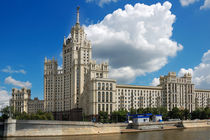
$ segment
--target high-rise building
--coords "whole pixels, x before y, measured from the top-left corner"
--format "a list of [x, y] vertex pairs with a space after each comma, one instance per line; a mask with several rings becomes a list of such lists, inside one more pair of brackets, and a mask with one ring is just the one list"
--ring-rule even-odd
[[210, 106], [210, 90], [204, 90], [196, 89], [192, 81], [192, 76], [188, 73], [181, 77], [177, 77], [175, 72], [170, 72], [165, 76], [160, 76], [160, 85], [156, 86], [147, 86], [125, 85], [118, 85], [116, 80], [108, 78], [109, 68], [108, 62], [103, 62], [97, 65], [96, 61], [92, 60], [92, 52], [91, 43], [87, 38], [83, 27], [80, 26], [79, 19], [79, 6], [77, 9], [77, 23], [72, 27], [70, 37], [66, 38], [64, 36], [63, 49], [63, 68], [58, 70], [58, 63], [54, 58], [51, 60], [45, 58], [44, 67], [44, 109], [48, 112], [63, 112], [78, 108], [82, 108], [84, 114], [89, 115], [97, 115], [101, 111], [105, 111], [110, 114], [113, 111], [121, 109], [125, 109], [129, 110], [133, 108], [159, 107], [163, 106], [170, 110], [175, 107], [192, 111], [199, 107], [205, 107]]

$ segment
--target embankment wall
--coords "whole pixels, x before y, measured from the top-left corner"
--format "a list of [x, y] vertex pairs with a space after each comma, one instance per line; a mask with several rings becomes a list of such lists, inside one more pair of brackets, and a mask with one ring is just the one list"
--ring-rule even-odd
[[183, 127], [186, 128], [193, 128], [206, 127], [210, 127], [210, 119], [208, 120], [192, 120], [182, 121]]
[[[76, 135], [80, 135], [101, 134], [119, 133], [128, 132], [132, 132], [129, 130], [137, 130], [141, 131], [141, 130], [145, 131], [160, 130], [174, 129], [183, 128], [207, 127], [210, 127], [210, 120], [202, 120], [184, 121], [162, 122], [156, 122], [142, 123], [133, 125], [129, 125], [126, 123], [101, 124], [97, 123], [87, 122], [65, 121], [51, 121], [41, 120], [43, 121], [37, 120], [17, 120], [9, 119], [3, 123], [0, 123], [0, 136], [8, 137], [27, 136], [55, 136]], [[132, 129], [130, 128], [128, 127], [132, 127]]]
[[4, 130], [5, 130], [3, 135], [4, 137], [19, 136], [56, 136], [75, 135], [80, 135], [99, 134], [116, 133], [120, 133], [122, 129], [126, 129], [127, 125], [126, 123], [110, 124], [98, 124], [90, 122], [60, 121], [51, 121], [25, 120], [7, 120], [4, 124]]

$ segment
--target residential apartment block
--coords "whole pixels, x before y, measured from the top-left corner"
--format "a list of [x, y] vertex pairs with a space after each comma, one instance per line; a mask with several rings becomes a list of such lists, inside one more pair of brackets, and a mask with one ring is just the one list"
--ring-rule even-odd
[[195, 86], [192, 82], [192, 77], [188, 72], [182, 77], [177, 77], [175, 72], [170, 72], [165, 76], [160, 76], [160, 85], [156, 86], [147, 86], [125, 85], [118, 85], [115, 79], [110, 79], [108, 75], [109, 73], [109, 67], [108, 62], [104, 62], [98, 65], [95, 60], [92, 59], [92, 53], [91, 42], [88, 40], [83, 27], [79, 24], [79, 8], [77, 8], [77, 21], [71, 30], [71, 34], [69, 38], [64, 37], [63, 48], [63, 68], [58, 70], [58, 62], [54, 59], [50, 60], [45, 57], [44, 68], [44, 109], [48, 112], [57, 112], [68, 111], [77, 108], [81, 108], [86, 115], [97, 115], [101, 111], [105, 111], [110, 114], [113, 111], [121, 109], [125, 109], [129, 110], [132, 108], [158, 107], [163, 106], [170, 110], [175, 107], [182, 109], [187, 109], [191, 111], [195, 110], [195, 108], [210, 106], [210, 90], [205, 90], [195, 89]]
[[13, 88], [12, 91], [12, 99], [10, 101], [10, 105], [14, 107], [14, 111], [20, 112], [23, 113], [21, 112], [31, 113], [35, 113], [40, 110], [43, 111], [44, 109], [44, 100], [39, 100], [36, 96], [36, 99], [35, 97], [33, 101], [31, 98], [31, 90], [29, 89], [23, 88], [19, 90], [20, 89]]

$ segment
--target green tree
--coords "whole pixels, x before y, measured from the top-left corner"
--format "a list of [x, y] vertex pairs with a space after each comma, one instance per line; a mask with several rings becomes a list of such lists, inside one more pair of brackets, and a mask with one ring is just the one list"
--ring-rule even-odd
[[158, 114], [162, 115], [162, 118], [165, 122], [167, 120], [168, 116], [168, 112], [166, 107], [161, 107], [157, 108], [158, 110]]
[[170, 118], [174, 119], [178, 119], [179, 118], [180, 119], [181, 114], [179, 109], [176, 107], [174, 107], [170, 112], [169, 110], [169, 114], [168, 114]]
[[200, 108], [198, 108], [191, 113], [192, 119], [200, 119], [201, 117], [201, 112], [202, 112]]
[[191, 119], [191, 115], [189, 111], [190, 110], [184, 109], [183, 112], [184, 120]]
[[146, 114], [147, 113], [152, 113], [153, 109], [152, 111], [152, 108], [148, 107], [144, 109], [144, 113]]
[[14, 110], [14, 108], [9, 106], [5, 106], [7, 107], [2, 108], [0, 112], [1, 112], [2, 116], [1, 117], [1, 121], [3, 121], [9, 118], [10, 112], [11, 109], [11, 116], [13, 114]]
[[99, 115], [99, 121], [102, 123], [107, 123], [108, 121], [108, 113], [103, 111], [100, 111], [98, 115]]
[[132, 115], [136, 114], [137, 112], [137, 110], [133, 108], [131, 108], [129, 113]]
[[137, 113], [139, 114], [143, 114], [144, 113], [144, 109], [143, 108], [139, 108], [138, 110], [137, 108]]
[[127, 114], [128, 114], [127, 110], [121, 109], [119, 111], [115, 111], [111, 113], [111, 121], [114, 122], [125, 122], [127, 119]]

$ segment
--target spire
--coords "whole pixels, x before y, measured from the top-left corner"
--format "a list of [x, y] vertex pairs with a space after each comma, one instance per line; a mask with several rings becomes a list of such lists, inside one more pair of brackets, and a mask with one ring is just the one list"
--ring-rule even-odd
[[47, 57], [45, 57], [45, 63], [47, 63], [48, 59], [47, 61]]
[[64, 36], [63, 46], [64, 45], [66, 45], [66, 37]]
[[79, 24], [79, 11], [80, 7], [78, 5], [77, 10], [77, 20], [76, 24]]

